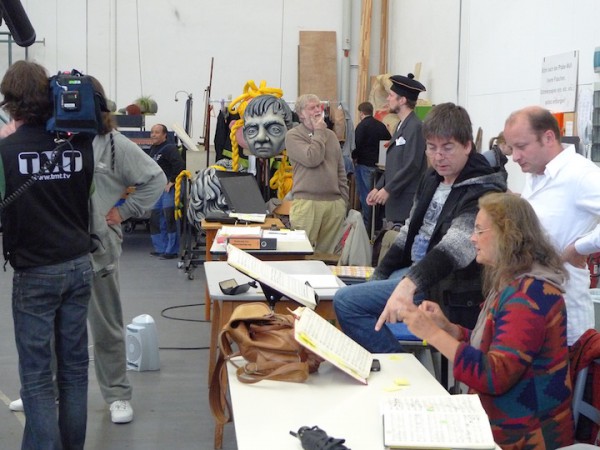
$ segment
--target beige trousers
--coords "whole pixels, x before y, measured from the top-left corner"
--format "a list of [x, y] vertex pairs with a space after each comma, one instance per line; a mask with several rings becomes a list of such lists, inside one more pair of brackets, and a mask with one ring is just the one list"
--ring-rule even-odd
[[346, 215], [346, 203], [343, 198], [333, 201], [324, 201], [297, 199], [293, 201], [290, 211], [290, 220], [291, 226], [295, 229], [304, 229], [316, 253], [333, 253]]

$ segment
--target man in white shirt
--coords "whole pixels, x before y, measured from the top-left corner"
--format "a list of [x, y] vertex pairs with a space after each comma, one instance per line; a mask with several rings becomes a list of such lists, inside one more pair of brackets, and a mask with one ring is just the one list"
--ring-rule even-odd
[[587, 265], [587, 255], [600, 251], [600, 168], [593, 162], [576, 153], [574, 145], [564, 146], [560, 143], [560, 131], [556, 119], [549, 111], [537, 106], [530, 106], [512, 113], [506, 121], [504, 131], [506, 141], [513, 151], [512, 158], [526, 174], [526, 183], [521, 195], [531, 203], [545, 229], [562, 256], [569, 274], [569, 279], [565, 286], [565, 298], [568, 316], [567, 339], [570, 346], [588, 329], [594, 327], [594, 310], [592, 300], [589, 294], [590, 274]]

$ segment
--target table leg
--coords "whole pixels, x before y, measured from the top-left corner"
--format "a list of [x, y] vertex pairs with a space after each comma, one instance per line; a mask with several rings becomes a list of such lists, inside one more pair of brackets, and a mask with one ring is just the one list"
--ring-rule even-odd
[[[211, 339], [209, 353], [209, 374], [208, 378], [209, 386], [214, 372], [217, 358], [218, 346], [218, 337], [223, 325], [221, 322], [221, 306], [218, 300], [212, 303]], [[224, 424], [215, 421], [214, 440], [214, 449], [221, 449], [222, 445], [224, 430]], [[226, 370], [225, 369], [221, 375], [220, 385], [222, 390], [226, 391], [228, 386]], [[229, 321], [230, 313], [225, 316]], [[225, 409], [225, 404], [221, 406]]]
[[[212, 261], [212, 256], [210, 252], [210, 248], [212, 247], [214, 240], [216, 236], [217, 230], [209, 229], [205, 230], [206, 235], [205, 254], [205, 261]], [[205, 288], [205, 320], [211, 320], [211, 299], [209, 295], [208, 288]]]
[[207, 321], [211, 321], [211, 307], [212, 301], [210, 296], [208, 287], [208, 283], [206, 283], [205, 290], [205, 320]]
[[220, 323], [221, 312], [219, 303], [220, 302], [216, 301], [212, 303], [212, 310], [211, 332], [209, 354], [208, 377], [208, 381], [209, 387], [215, 367], [217, 359], [218, 343], [218, 336], [222, 327]]
[[[215, 421], [214, 442], [214, 449], [221, 449], [222, 445], [224, 430], [224, 426], [225, 424]], [[226, 368], [221, 372], [220, 383], [222, 391], [228, 391], [228, 383], [227, 372]], [[228, 412], [230, 419], [233, 413], [231, 405], [221, 404], [224, 411]], [[227, 403], [226, 398], [222, 403]]]

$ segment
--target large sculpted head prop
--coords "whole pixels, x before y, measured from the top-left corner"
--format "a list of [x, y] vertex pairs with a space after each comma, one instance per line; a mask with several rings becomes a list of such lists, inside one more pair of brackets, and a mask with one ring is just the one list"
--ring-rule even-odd
[[[279, 88], [268, 87], [263, 79], [257, 87], [253, 80], [249, 80], [244, 87], [243, 93], [229, 104], [228, 108], [229, 114], [237, 114], [241, 117], [232, 124], [230, 135], [232, 146], [232, 171], [239, 171], [239, 147], [238, 140], [251, 141], [245, 143], [249, 150], [259, 158], [267, 159], [282, 153], [281, 160], [278, 168], [269, 182], [271, 189], [277, 190], [277, 197], [282, 200], [292, 188], [292, 170], [284, 150], [285, 136], [287, 129], [293, 128], [292, 113], [287, 104], [281, 98], [284, 92]], [[250, 121], [246, 131], [245, 120]], [[248, 131], [248, 137], [245, 136]]]
[[243, 135], [249, 150], [254, 155], [260, 158], [270, 158], [277, 155], [282, 152], [285, 146], [285, 136], [288, 129], [292, 127], [292, 112], [286, 102], [279, 98], [272, 95], [261, 95], [252, 99], [245, 108], [244, 115]]

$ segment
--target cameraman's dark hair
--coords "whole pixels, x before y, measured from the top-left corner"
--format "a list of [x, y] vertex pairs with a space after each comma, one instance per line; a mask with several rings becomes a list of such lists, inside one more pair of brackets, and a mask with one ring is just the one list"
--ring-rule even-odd
[[244, 116], [252, 117], [263, 116], [270, 108], [274, 114], [282, 116], [287, 128], [290, 129], [293, 127], [293, 118], [291, 109], [284, 100], [273, 95], [267, 95], [258, 96], [249, 101], [244, 111]]
[[[423, 135], [426, 140], [432, 138], [440, 137], [448, 139], [452, 138], [461, 144], [465, 146], [473, 142], [472, 126], [470, 118], [467, 112], [464, 108], [449, 102], [434, 106], [431, 111], [427, 114], [423, 122]], [[475, 146], [472, 146], [472, 152], [476, 152]]]
[[[102, 119], [102, 128], [100, 132], [101, 135], [107, 134], [116, 129], [117, 127], [116, 122], [111, 112], [102, 111], [101, 115]], [[106, 109], [106, 97], [104, 89], [101, 83], [94, 76], [89, 76], [94, 90], [96, 95], [101, 95], [101, 99]]]
[[371, 116], [373, 115], [374, 110], [373, 105], [369, 102], [362, 102], [362, 103], [358, 105], [358, 111], [361, 112], [366, 115]]
[[0, 105], [14, 120], [18, 120], [28, 124], [39, 125], [45, 124], [52, 115], [53, 104], [51, 99], [48, 74], [45, 68], [39, 64], [32, 62], [20, 60], [8, 68], [0, 84], [0, 92], [4, 97]]

